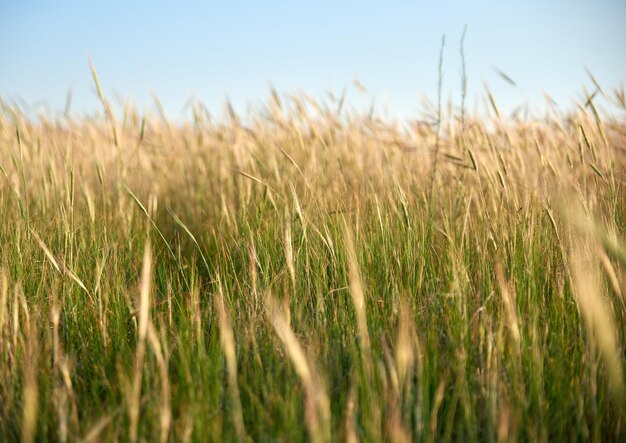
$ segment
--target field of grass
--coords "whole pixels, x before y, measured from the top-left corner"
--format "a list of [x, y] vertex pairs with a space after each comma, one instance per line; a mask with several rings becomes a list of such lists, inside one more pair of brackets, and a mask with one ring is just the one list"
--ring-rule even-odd
[[[340, 98], [316, 102], [304, 96], [272, 97], [264, 108], [245, 117], [230, 113], [214, 119], [198, 104], [188, 122], [172, 123], [157, 114], [144, 116], [128, 108], [117, 116], [104, 96], [102, 117], [74, 118], [62, 114], [32, 119], [4, 102], [0, 116], [0, 441], [331, 441], [454, 441], [562, 440], [625, 441], [626, 398], [624, 387], [626, 348], [626, 128], [624, 92], [602, 90], [567, 116], [546, 110], [545, 118], [532, 120], [501, 115], [492, 96], [482, 117], [452, 106], [434, 109], [431, 123], [401, 123], [343, 109]], [[600, 113], [594, 103], [612, 103], [613, 113]]]

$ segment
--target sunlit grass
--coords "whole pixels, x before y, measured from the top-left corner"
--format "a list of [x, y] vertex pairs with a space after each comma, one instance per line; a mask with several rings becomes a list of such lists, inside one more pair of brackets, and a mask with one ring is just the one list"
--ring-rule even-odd
[[490, 94], [490, 117], [474, 117], [465, 109], [432, 117], [435, 124], [405, 124], [345, 110], [335, 102], [320, 103], [301, 96], [281, 97], [275, 92], [264, 110], [243, 117], [231, 111], [222, 119], [211, 118], [201, 105], [193, 106], [193, 120], [178, 124], [137, 114], [128, 108], [118, 117], [97, 86], [106, 113], [100, 118], [76, 118], [60, 115], [29, 119], [16, 108], [2, 103], [0, 131], [0, 440], [69, 440], [228, 440], [335, 441], [624, 440], [625, 413], [624, 374], [626, 319], [626, 199], [624, 195], [626, 128], [622, 90], [597, 95], [616, 110], [604, 117], [590, 100], [568, 116], [548, 112], [545, 119], [504, 118]]

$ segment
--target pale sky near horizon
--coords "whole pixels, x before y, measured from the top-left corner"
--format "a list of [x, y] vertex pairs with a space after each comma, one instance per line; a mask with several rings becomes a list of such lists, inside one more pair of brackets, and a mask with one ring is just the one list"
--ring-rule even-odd
[[[169, 115], [177, 118], [190, 96], [204, 102], [212, 112], [219, 113], [227, 95], [240, 111], [249, 103], [257, 104], [268, 97], [271, 82], [281, 94], [300, 90], [319, 98], [328, 90], [338, 93], [349, 86], [351, 101], [387, 103], [392, 115], [413, 116], [421, 110], [420, 96], [436, 99], [438, 54], [442, 35], [447, 35], [444, 56], [444, 98], [460, 99], [460, 74], [459, 39], [467, 24], [465, 45], [470, 106], [483, 94], [485, 82], [506, 111], [526, 101], [541, 106], [546, 91], [563, 107], [567, 107], [583, 88], [593, 89], [585, 69], [589, 69], [603, 86], [614, 87], [626, 80], [626, 0], [480, 1], [403, 2], [391, 1], [285, 1], [281, 2], [205, 1], [156, 2], [122, 1], [90, 2], [0, 0], [0, 97], [9, 102], [21, 100], [36, 109], [44, 103], [52, 110], [63, 110], [68, 89], [72, 90], [74, 112], [91, 113], [99, 108], [87, 59], [92, 57], [107, 96], [134, 99], [140, 110], [152, 104], [151, 93], [158, 95]], [[367, 89], [366, 97], [360, 96], [351, 85], [356, 77]], [[498, 68], [517, 82], [514, 88], [496, 73]]]

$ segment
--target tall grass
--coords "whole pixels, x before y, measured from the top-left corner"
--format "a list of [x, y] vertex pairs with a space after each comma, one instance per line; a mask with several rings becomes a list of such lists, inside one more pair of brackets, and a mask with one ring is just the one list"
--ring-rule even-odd
[[[224, 118], [214, 118], [198, 103], [190, 121], [177, 124], [134, 112], [128, 105], [117, 115], [98, 87], [105, 114], [93, 118], [55, 115], [29, 119], [16, 107], [1, 103], [0, 129], [0, 441], [196, 440], [367, 441], [625, 440], [626, 233], [624, 92], [603, 90], [566, 115], [548, 111], [543, 119], [506, 118], [489, 94], [490, 117], [439, 105], [432, 124], [390, 121], [348, 110], [343, 102], [317, 102], [305, 96], [272, 96], [265, 108], [241, 117], [230, 108]], [[599, 99], [614, 107], [612, 114], [599, 111]]]

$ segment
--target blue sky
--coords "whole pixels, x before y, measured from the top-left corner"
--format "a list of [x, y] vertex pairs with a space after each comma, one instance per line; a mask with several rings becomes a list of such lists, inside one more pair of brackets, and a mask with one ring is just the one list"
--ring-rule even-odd
[[[385, 96], [392, 115], [413, 116], [420, 110], [420, 96], [436, 97], [438, 52], [442, 34], [448, 39], [444, 56], [444, 97], [452, 96], [458, 103], [460, 84], [459, 42], [464, 26], [468, 25], [465, 46], [471, 105], [483, 92], [486, 81], [503, 108], [508, 109], [525, 101], [542, 105], [544, 91], [552, 95], [563, 108], [586, 86], [592, 88], [584, 67], [589, 68], [603, 85], [613, 87], [626, 80], [626, 0], [464, 1], [256, 1], [153, 2], [133, 1], [0, 1], [0, 96], [7, 100], [21, 99], [36, 107], [45, 102], [53, 110], [63, 109], [68, 89], [72, 88], [74, 112], [92, 112], [99, 108], [89, 70], [88, 57], [92, 57], [108, 97], [132, 98], [140, 109], [150, 105], [152, 92], [158, 95], [170, 116], [178, 117], [189, 96], [204, 101], [212, 112], [218, 113], [227, 95], [241, 111], [247, 103], [257, 104], [268, 96], [270, 81], [281, 93], [301, 90], [319, 98], [329, 89], [338, 94], [356, 78], [368, 88], [363, 98], [352, 87], [351, 98], [354, 103], [384, 102]], [[494, 69], [500, 69], [516, 81], [517, 87], [509, 86]]]

